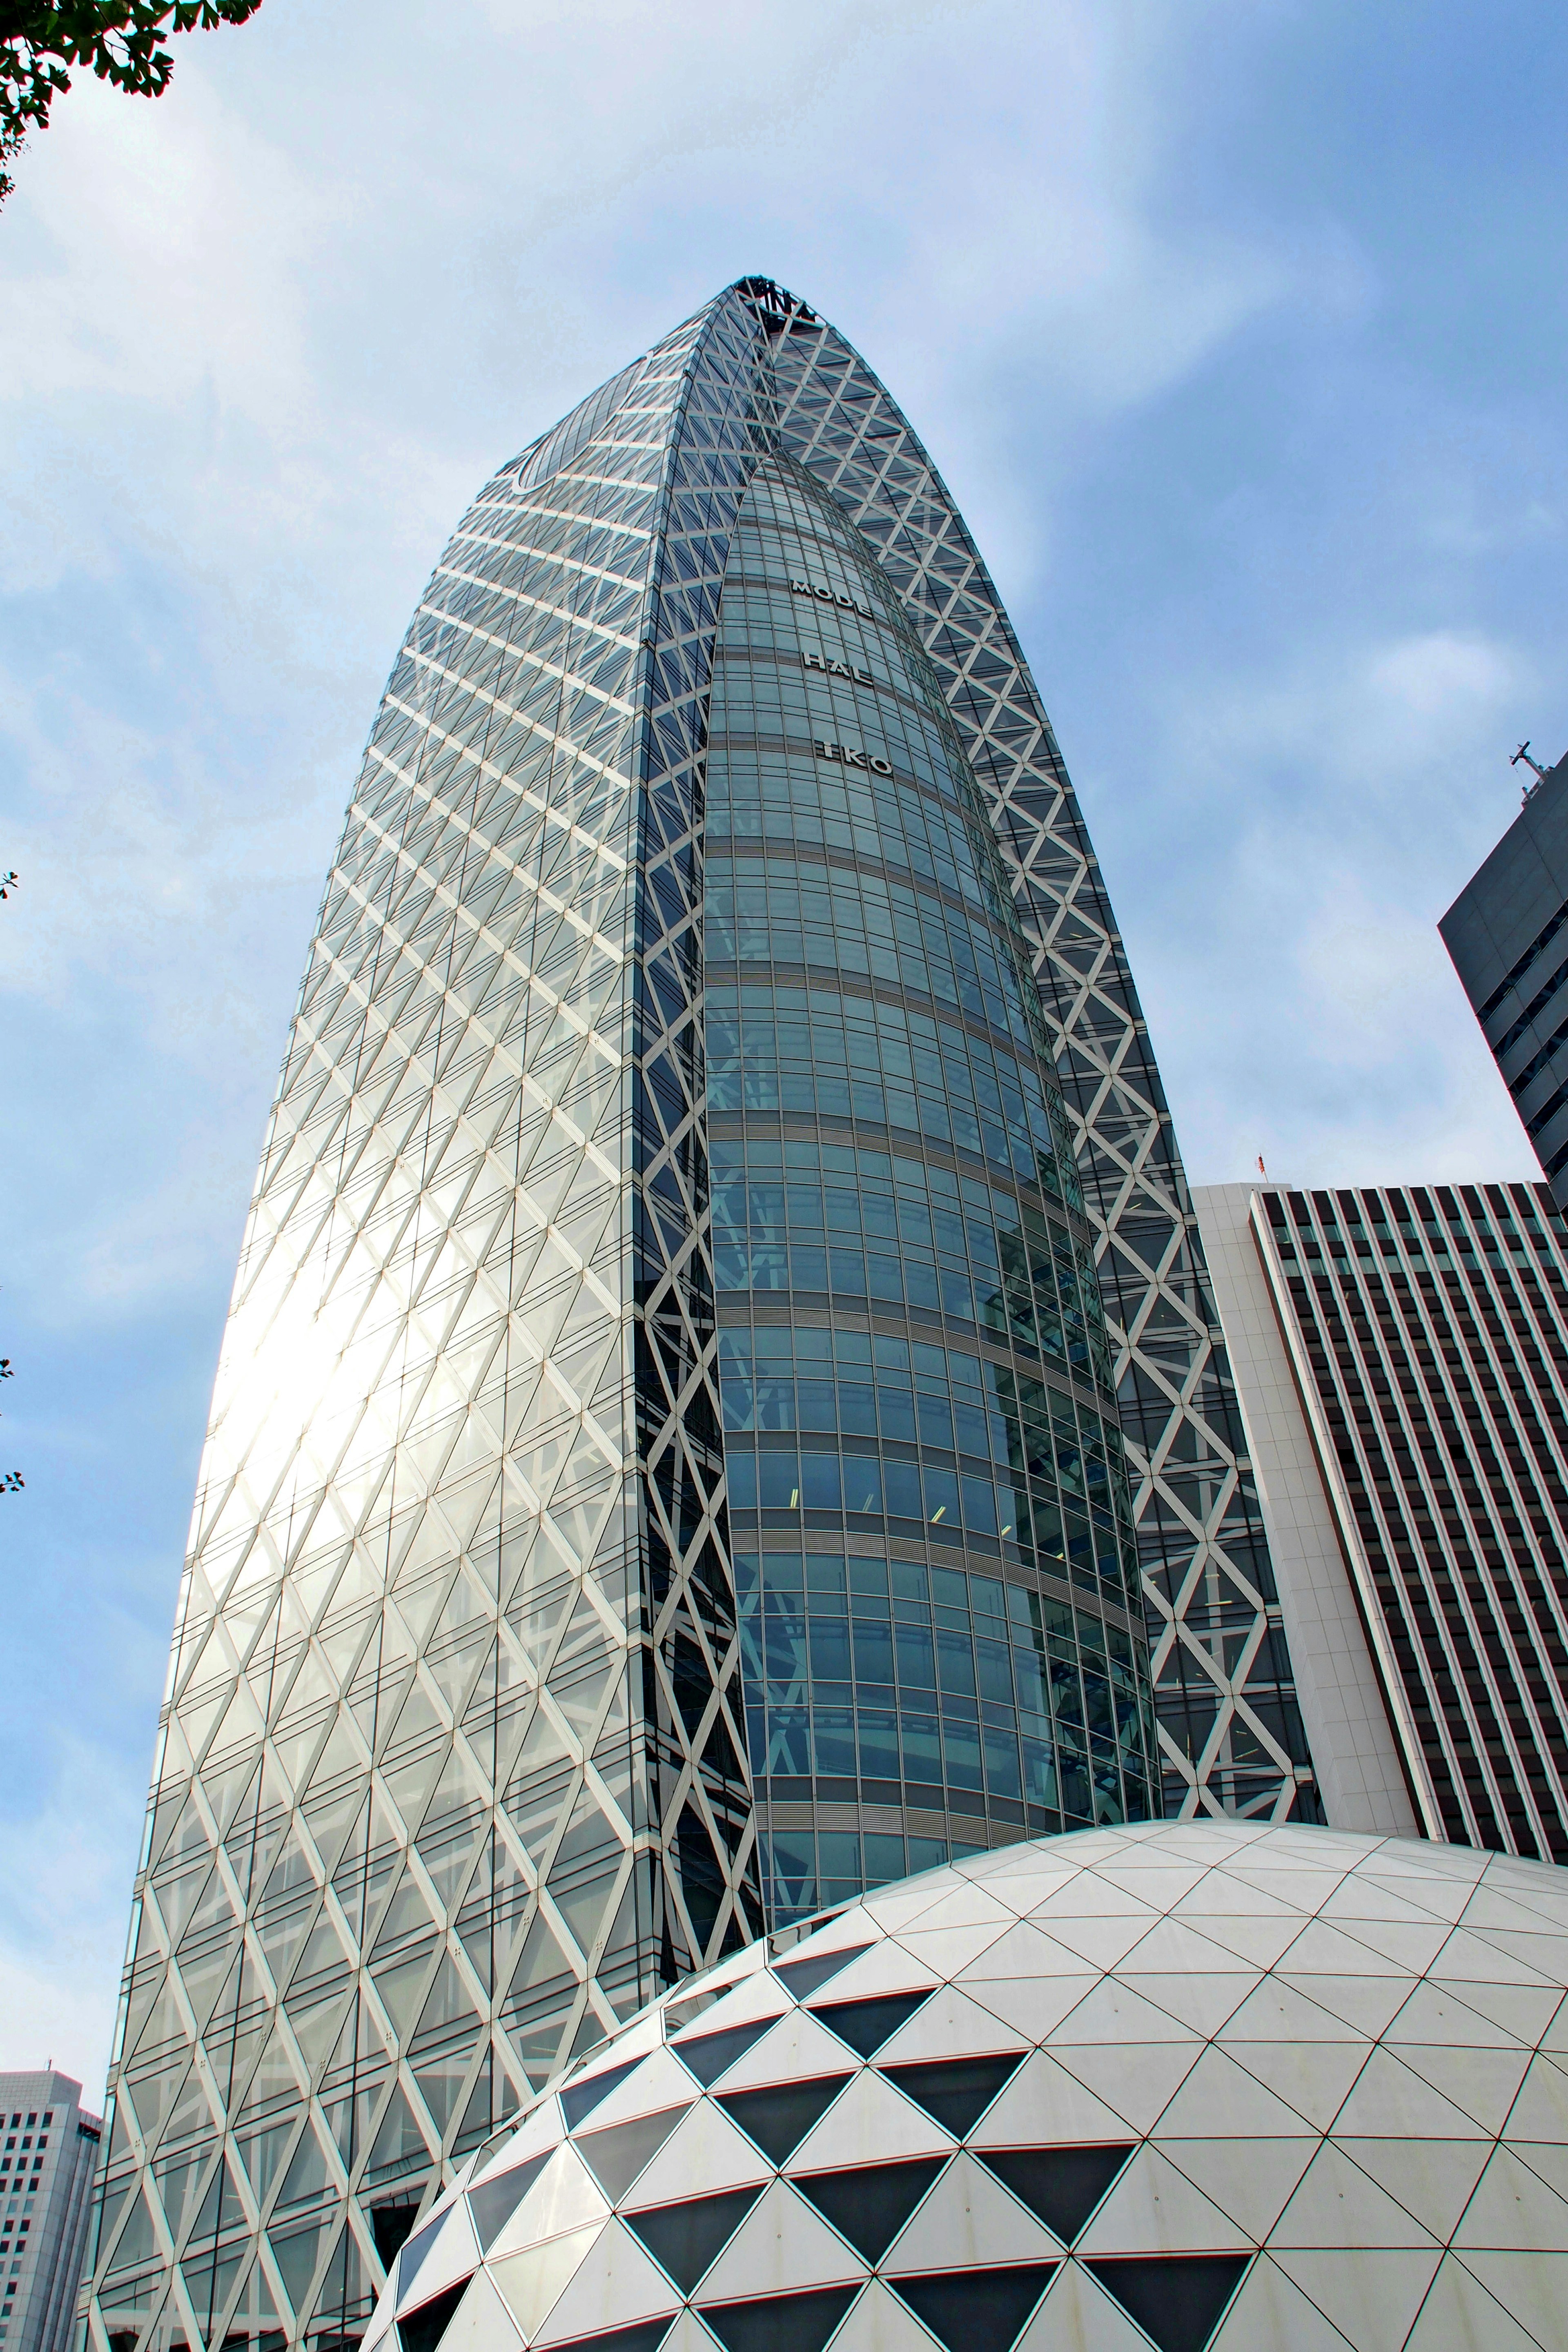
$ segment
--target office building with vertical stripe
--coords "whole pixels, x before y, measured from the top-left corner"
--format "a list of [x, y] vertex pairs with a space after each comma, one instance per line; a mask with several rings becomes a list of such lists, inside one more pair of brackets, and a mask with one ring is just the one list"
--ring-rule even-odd
[[101, 2119], [80, 2107], [81, 2084], [51, 2067], [33, 2072], [0, 2072], [0, 2352], [69, 2352], [77, 2338], [77, 2305], [87, 2247], [89, 2217], [101, 2133]]
[[1300, 1691], [1331, 1825], [1409, 1833], [1560, 1863], [1568, 1861], [1568, 1238], [1547, 1186], [1507, 1183], [1312, 1190], [1232, 1185], [1195, 1194], [1275, 1559]]

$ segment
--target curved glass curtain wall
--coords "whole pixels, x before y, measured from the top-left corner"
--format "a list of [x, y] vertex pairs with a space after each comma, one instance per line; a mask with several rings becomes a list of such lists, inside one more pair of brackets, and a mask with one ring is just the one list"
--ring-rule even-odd
[[708, 1095], [725, 1446], [743, 1637], [750, 1743], [774, 1923], [996, 1837], [1147, 1816], [1152, 1807], [1143, 1639], [1110, 1359], [1059, 1104], [1043, 1076], [1045, 1035], [972, 781], [931, 669], [865, 544], [795, 463], [774, 457], [755, 476], [730, 545], [710, 699], [706, 888]]

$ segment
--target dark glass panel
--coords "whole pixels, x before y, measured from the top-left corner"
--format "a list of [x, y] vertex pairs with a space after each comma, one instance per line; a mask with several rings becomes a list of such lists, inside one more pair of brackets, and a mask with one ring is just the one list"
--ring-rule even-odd
[[1163, 2352], [1205, 2352], [1250, 2259], [1238, 2253], [1089, 2260], [1086, 2265]]
[[776, 2167], [784, 2164], [850, 2078], [847, 2074], [792, 2084], [720, 2095], [718, 2103]]
[[617, 2201], [660, 2147], [689, 2108], [680, 2105], [576, 2138], [574, 2145], [611, 2203]]
[[794, 2176], [794, 2184], [871, 2265], [877, 2265], [944, 2166], [947, 2158], [932, 2158], [836, 2171]]
[[762, 2192], [761, 2184], [623, 2215], [624, 2220], [685, 2295], [691, 2294]]
[[948, 2352], [1009, 2352], [1059, 2265], [1054, 2263], [1037, 2263], [896, 2277], [889, 2282]]
[[895, 2065], [883, 2070], [888, 2079], [956, 2137], [963, 2139], [1022, 2062], [1026, 2053], [1019, 2051], [990, 2057]]
[[997, 2178], [1065, 2243], [1071, 2244], [1133, 2150], [1131, 2145], [1088, 2145], [1065, 2147], [975, 2151]]

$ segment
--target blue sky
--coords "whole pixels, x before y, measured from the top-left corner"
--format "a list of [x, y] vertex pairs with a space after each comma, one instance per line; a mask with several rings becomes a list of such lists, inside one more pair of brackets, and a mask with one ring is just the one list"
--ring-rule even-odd
[[79, 84], [24, 162], [0, 224], [0, 862], [24, 877], [0, 915], [5, 1148], [0, 1155], [0, 1350], [13, 1356], [0, 1451], [29, 1483], [0, 1506], [0, 2068], [55, 2062], [100, 2089], [179, 1566], [216, 1349], [256, 1157], [322, 878], [381, 684], [441, 541], [477, 483], [594, 384], [737, 274], [775, 275], [841, 325], [900, 396], [963, 504], [1020, 627], [1094, 832], [1196, 1181], [1269, 1169], [1304, 1181], [1533, 1175], [1533, 1162], [1441, 950], [1435, 921], [1514, 813], [1507, 755], [1522, 734], [1551, 758], [1567, 746], [1563, 92], [1568, 22], [1552, 6], [1013, 0], [268, 0], [248, 27], [181, 41], [172, 93], [154, 107]]

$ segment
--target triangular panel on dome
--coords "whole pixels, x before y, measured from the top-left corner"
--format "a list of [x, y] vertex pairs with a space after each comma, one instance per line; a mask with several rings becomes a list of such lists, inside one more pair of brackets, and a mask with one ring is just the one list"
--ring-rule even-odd
[[742, 2222], [702, 2284], [701, 2303], [726, 2302], [747, 2294], [773, 2295], [847, 2279], [859, 2280], [868, 2266], [826, 2223], [816, 2209], [783, 2179], [770, 2184]]
[[1247, 2256], [1241, 2254], [1163, 2255], [1087, 2262], [1084, 2266], [1143, 2329], [1161, 2352], [1205, 2352], [1247, 2267]]
[[937, 2155], [827, 2171], [793, 2172], [791, 2185], [843, 2236], [868, 2264], [876, 2266], [943, 2170], [947, 2158]]
[[890, 2275], [888, 2282], [916, 2314], [944, 2352], [1010, 2352], [1060, 2266], [1053, 2261], [994, 2268]]
[[1384, 2346], [1403, 2346], [1427, 2293], [1441, 2257], [1441, 2249], [1349, 2250], [1337, 2247], [1315, 2249], [1269, 2249], [1274, 2263], [1324, 2314], [1359, 2352], [1381, 2352]]
[[792, 2169], [830, 2170], [871, 2163], [952, 2153], [952, 2140], [947, 2130], [895, 2090], [874, 2068], [867, 2068], [855, 2076], [791, 2154]]
[[534, 2344], [549, 2344], [611, 2333], [671, 2313], [679, 2296], [642, 2245], [620, 2220], [612, 2220], [583, 2259], [566, 2288], [531, 2339]]

